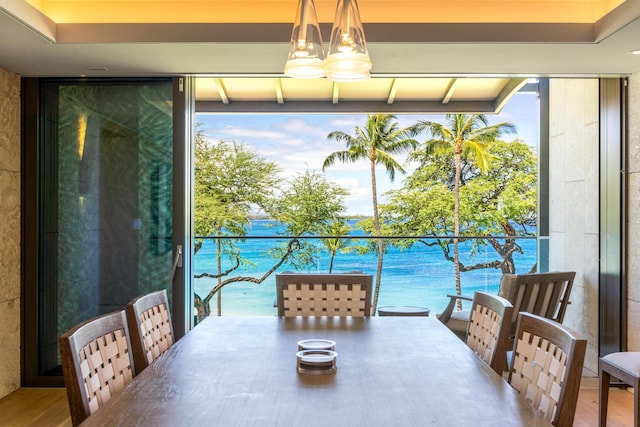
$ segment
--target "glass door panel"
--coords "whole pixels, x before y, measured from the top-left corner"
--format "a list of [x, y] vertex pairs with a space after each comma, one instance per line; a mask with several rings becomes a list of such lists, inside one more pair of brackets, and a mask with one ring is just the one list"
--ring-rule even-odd
[[133, 297], [161, 288], [172, 291], [169, 281], [172, 263], [173, 203], [173, 84], [171, 79], [151, 80], [103, 80], [96, 81], [40, 80], [40, 133], [38, 147], [38, 205], [37, 232], [38, 252], [37, 295], [37, 376], [60, 375], [58, 336], [80, 322], [104, 313], [122, 309]]

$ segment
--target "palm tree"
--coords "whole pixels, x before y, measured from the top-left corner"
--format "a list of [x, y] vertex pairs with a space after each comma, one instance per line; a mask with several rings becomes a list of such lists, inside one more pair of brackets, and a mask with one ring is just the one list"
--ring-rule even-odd
[[[348, 239], [344, 239], [338, 237], [323, 239], [322, 243], [329, 251], [331, 255], [330, 259], [329, 272], [330, 274], [332, 271], [335, 257], [338, 251], [342, 251], [345, 250], [345, 246], [348, 242]], [[335, 219], [327, 224], [325, 233], [329, 236], [344, 236], [348, 234], [350, 230], [350, 228], [343, 219]]]
[[354, 136], [338, 131], [332, 132], [326, 137], [346, 144], [347, 149], [331, 153], [325, 160], [323, 164], [323, 170], [332, 165], [337, 161], [344, 163], [352, 163], [362, 160], [368, 159], [370, 163], [370, 171], [375, 231], [378, 238], [378, 254], [376, 280], [371, 314], [375, 315], [379, 293], [381, 278], [384, 248], [382, 240], [377, 198], [376, 173], [375, 169], [377, 164], [383, 164], [391, 181], [395, 179], [396, 170], [405, 174], [403, 167], [392, 155], [403, 153], [417, 145], [417, 141], [412, 138], [416, 133], [414, 126], [399, 129], [395, 115], [383, 114], [367, 115], [367, 121], [365, 127], [356, 127]]
[[[454, 204], [454, 236], [453, 240], [454, 252], [453, 262], [454, 266], [456, 294], [461, 295], [461, 289], [458, 238], [460, 231], [460, 196], [459, 192], [461, 179], [462, 160], [474, 162], [483, 174], [490, 168], [491, 158], [486, 146], [494, 141], [504, 133], [515, 133], [516, 129], [514, 124], [506, 122], [490, 125], [485, 115], [447, 114], [445, 124], [429, 121], [419, 121], [416, 125], [420, 131], [426, 131], [432, 138], [424, 143], [427, 153], [439, 150], [453, 150], [454, 158], [454, 176], [453, 182]], [[458, 309], [462, 308], [460, 299], [458, 299]]]

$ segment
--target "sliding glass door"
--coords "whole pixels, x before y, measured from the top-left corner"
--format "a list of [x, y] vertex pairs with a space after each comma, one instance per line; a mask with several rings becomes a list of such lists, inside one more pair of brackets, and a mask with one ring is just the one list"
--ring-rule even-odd
[[165, 287], [171, 296], [170, 278], [174, 251], [174, 196], [173, 192], [174, 162], [174, 85], [172, 79], [136, 80], [81, 80], [36, 79], [25, 81], [25, 124], [36, 126], [37, 134], [25, 127], [24, 160], [25, 175], [24, 254], [25, 276], [24, 359], [25, 385], [60, 382], [58, 336], [80, 322], [104, 313], [122, 309], [133, 297]]

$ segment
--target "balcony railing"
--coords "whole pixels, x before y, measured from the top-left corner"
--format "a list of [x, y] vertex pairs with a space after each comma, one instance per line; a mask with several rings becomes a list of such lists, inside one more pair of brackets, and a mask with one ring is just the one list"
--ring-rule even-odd
[[[283, 251], [289, 243], [296, 240], [296, 254], [304, 254], [304, 259], [290, 258], [259, 283], [253, 283], [246, 280], [234, 281], [222, 286], [220, 296], [220, 315], [275, 315], [275, 273], [286, 271], [330, 272], [331, 254], [324, 242], [338, 239], [341, 245], [333, 260], [332, 272], [359, 271], [374, 275], [374, 284], [377, 264], [377, 251], [363, 252], [364, 248], [377, 243], [377, 237], [365, 236], [324, 236], [304, 237], [263, 235], [240, 237], [201, 237], [203, 244], [194, 257], [195, 292], [202, 300], [221, 282], [249, 277], [254, 282], [260, 281], [282, 259], [273, 253], [278, 250]], [[432, 315], [441, 312], [448, 302], [447, 294], [455, 293], [454, 263], [446, 258], [439, 242], [453, 238], [449, 236], [384, 236], [386, 251], [384, 256], [378, 307], [390, 305], [416, 305], [430, 308]], [[463, 266], [489, 265], [502, 259], [491, 245], [485, 244], [487, 237], [475, 236], [459, 238], [460, 260]], [[497, 293], [500, 280], [503, 273], [501, 269], [491, 267], [461, 272], [461, 286], [463, 294], [472, 295], [475, 290]], [[519, 249], [512, 256], [516, 273], [530, 272], [535, 267], [537, 259], [537, 241], [535, 237], [511, 237], [500, 236], [491, 238], [502, 246], [508, 239], [516, 243]], [[222, 254], [218, 268], [217, 248], [227, 247], [232, 242], [244, 261], [238, 266], [235, 257]], [[210, 299], [211, 315], [217, 314], [218, 295]], [[218, 270], [227, 273], [218, 278]], [[451, 256], [454, 252], [450, 244]], [[408, 242], [414, 243], [408, 248]]]

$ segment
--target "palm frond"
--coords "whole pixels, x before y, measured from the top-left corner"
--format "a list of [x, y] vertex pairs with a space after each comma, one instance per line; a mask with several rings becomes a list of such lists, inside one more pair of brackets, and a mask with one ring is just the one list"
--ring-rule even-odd
[[376, 158], [376, 163], [381, 164], [385, 167], [387, 174], [392, 182], [394, 181], [396, 171], [403, 173], [407, 173], [402, 166], [390, 153], [384, 151], [378, 150]]

